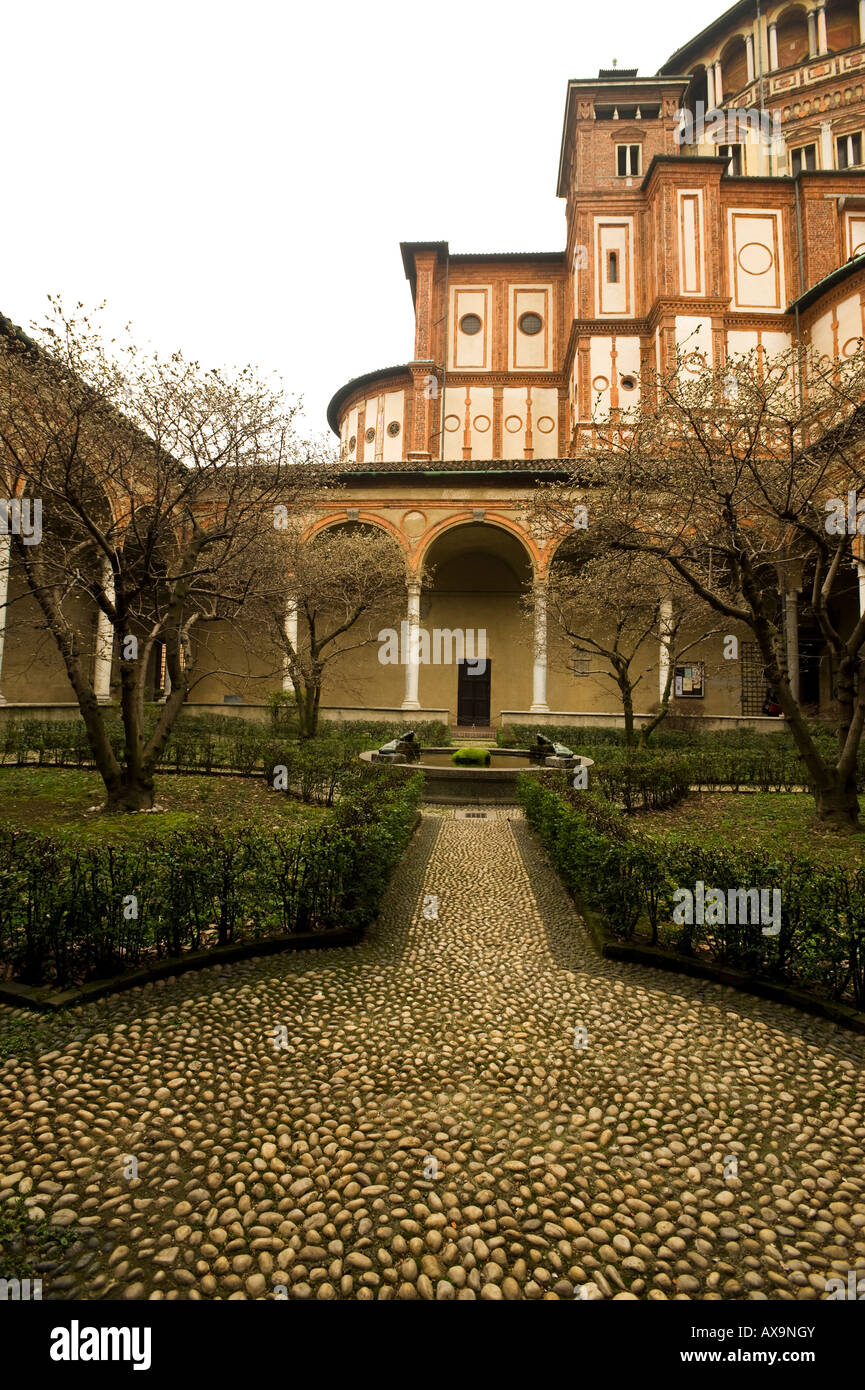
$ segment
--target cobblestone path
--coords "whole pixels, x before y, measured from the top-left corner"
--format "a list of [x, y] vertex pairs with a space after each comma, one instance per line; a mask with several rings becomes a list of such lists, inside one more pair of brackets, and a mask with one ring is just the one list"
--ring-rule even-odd
[[66, 1226], [81, 1238], [43, 1273], [44, 1298], [545, 1299], [602, 1298], [818, 1299], [828, 1278], [865, 1266], [864, 1041], [826, 1022], [708, 983], [597, 959], [571, 905], [524, 822], [497, 809], [488, 819], [427, 815], [394, 878], [377, 924], [357, 948], [272, 957], [187, 976], [112, 998], [48, 1024], [47, 1051], [7, 1060], [0, 1073], [0, 1189], [24, 1195], [34, 1219]]

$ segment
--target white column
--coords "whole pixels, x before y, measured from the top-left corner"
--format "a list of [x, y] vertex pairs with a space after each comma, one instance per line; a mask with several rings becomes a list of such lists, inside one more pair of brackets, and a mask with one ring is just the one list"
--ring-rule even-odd
[[[298, 628], [297, 606], [294, 598], [290, 597], [286, 600], [284, 623], [284, 632], [295, 653], [297, 652]], [[287, 665], [283, 675], [282, 683], [283, 691], [288, 692], [294, 692], [295, 686]]]
[[[0, 680], [2, 675], [7, 610], [6, 605], [8, 594], [8, 583], [11, 553], [11, 539], [9, 534], [0, 534]], [[5, 698], [0, 692], [0, 704], [8, 703]]]
[[858, 578], [859, 604], [859, 610], [860, 618], [865, 612], [865, 561], [857, 558], [856, 563]]
[[778, 69], [779, 63], [777, 35], [777, 27], [775, 23], [770, 23], [769, 28], [769, 71]]
[[540, 580], [534, 587], [534, 634], [533, 691], [530, 712], [538, 713], [550, 711], [547, 701], [547, 626], [546, 585]]
[[[114, 642], [114, 628], [112, 622], [100, 607], [98, 614], [94, 659], [94, 691], [98, 704], [110, 703], [110, 688]], [[107, 597], [113, 605], [115, 595], [113, 572], [110, 562], [106, 557], [102, 559], [101, 583]]]
[[[748, 84], [755, 80], [754, 46], [753, 35], [749, 33], [745, 35], [746, 55], [747, 77]], [[861, 1], [865, 4], [865, 0]]]
[[798, 611], [798, 595], [796, 591], [788, 591], [785, 596], [786, 641], [788, 676], [790, 687], [794, 698], [798, 701], [800, 691], [799, 668]]
[[835, 163], [832, 135], [831, 122], [825, 121], [821, 123], [821, 168], [828, 170], [834, 169]]
[[809, 57], [814, 58], [817, 54], [816, 12], [810, 9], [807, 14], [808, 37], [809, 49]]
[[716, 105], [719, 107], [723, 106], [724, 99], [722, 67], [719, 59], [714, 62], [715, 82], [715, 95]]
[[821, 5], [817, 10], [817, 24], [818, 54], [821, 55], [828, 53], [828, 41], [826, 19], [825, 7]]
[[858, 15], [859, 13], [859, 41], [860, 45], [865, 43], [865, 0], [859, 0]]
[[408, 581], [407, 634], [406, 652], [405, 695], [401, 708], [407, 710], [416, 710], [421, 708], [418, 697], [419, 687], [419, 637], [421, 585], [419, 581]]
[[660, 640], [659, 645], [659, 698], [663, 700], [670, 664], [670, 644], [673, 615], [673, 608], [671, 599], [663, 599], [660, 604], [659, 623]]
[[707, 91], [707, 96], [706, 100], [707, 106], [707, 111], [714, 109], [716, 105], [715, 87], [713, 66], [710, 62], [706, 69]]

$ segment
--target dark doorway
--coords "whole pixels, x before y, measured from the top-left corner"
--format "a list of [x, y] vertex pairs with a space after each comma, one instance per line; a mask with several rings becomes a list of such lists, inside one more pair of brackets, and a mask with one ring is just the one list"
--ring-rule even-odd
[[491, 662], [487, 659], [483, 661], [459, 661], [458, 668], [457, 721], [458, 725], [488, 728], [490, 723], [491, 677]]

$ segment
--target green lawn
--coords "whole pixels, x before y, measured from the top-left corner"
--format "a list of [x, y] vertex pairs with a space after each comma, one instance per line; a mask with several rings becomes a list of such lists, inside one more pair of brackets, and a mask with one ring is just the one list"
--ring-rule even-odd
[[172, 831], [203, 823], [251, 821], [294, 824], [301, 820], [316, 821], [329, 816], [326, 809], [301, 803], [285, 795], [269, 791], [262, 777], [212, 777], [181, 774], [159, 776], [156, 781], [156, 800], [160, 810], [132, 816], [104, 815], [100, 809], [104, 801], [104, 787], [96, 772], [61, 769], [12, 767], [0, 768], [0, 828], [26, 828], [104, 842], [120, 843], [151, 835], [155, 830]]
[[[855, 867], [865, 863], [865, 829], [853, 834], [839, 834], [827, 829], [816, 819], [813, 800], [809, 795], [794, 793], [693, 793], [675, 808], [639, 817], [639, 829], [650, 835], [661, 832], [687, 835], [689, 842], [712, 847], [736, 846], [747, 849], [781, 850], [806, 854], [819, 862]], [[865, 800], [860, 799], [860, 814], [865, 827]]]

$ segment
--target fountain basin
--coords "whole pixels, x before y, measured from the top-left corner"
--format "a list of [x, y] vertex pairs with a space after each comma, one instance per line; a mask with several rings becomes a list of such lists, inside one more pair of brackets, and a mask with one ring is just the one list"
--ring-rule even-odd
[[[388, 761], [407, 775], [422, 771], [426, 779], [425, 802], [435, 804], [494, 803], [516, 804], [516, 779], [523, 773], [534, 775], [547, 770], [549, 766], [562, 768], [565, 759], [549, 758], [546, 764], [531, 763], [529, 749], [489, 749], [491, 760], [489, 767], [454, 766], [451, 759], [455, 747], [422, 747], [419, 761], [394, 761], [390, 758], [380, 758], [377, 750], [362, 752], [359, 757], [366, 762]], [[571, 770], [594, 764], [592, 759], [577, 755], [569, 761]]]

